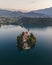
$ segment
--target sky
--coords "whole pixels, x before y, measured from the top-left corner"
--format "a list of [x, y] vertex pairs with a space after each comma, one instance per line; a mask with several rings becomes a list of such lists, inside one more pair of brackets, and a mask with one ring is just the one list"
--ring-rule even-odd
[[13, 9], [25, 11], [28, 11], [41, 9], [52, 7], [52, 0], [0, 0], [0, 9]]

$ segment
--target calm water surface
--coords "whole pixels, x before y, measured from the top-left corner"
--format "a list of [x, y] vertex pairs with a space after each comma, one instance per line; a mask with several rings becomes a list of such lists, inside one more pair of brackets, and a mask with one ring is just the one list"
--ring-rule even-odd
[[37, 40], [36, 45], [36, 46], [30, 50], [28, 51], [23, 51], [18, 49], [16, 45], [17, 41], [18, 40], [16, 40], [18, 35], [20, 35], [23, 31], [27, 31], [27, 28], [19, 26], [11, 25], [2, 25], [0, 28], [0, 65], [52, 65], [52, 27], [37, 28], [34, 27], [33, 29], [31, 26], [30, 32], [32, 32], [36, 38], [36, 42]]

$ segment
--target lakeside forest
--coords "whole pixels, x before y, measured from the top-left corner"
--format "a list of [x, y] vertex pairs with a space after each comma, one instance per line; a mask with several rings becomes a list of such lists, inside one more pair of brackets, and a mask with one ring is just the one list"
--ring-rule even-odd
[[52, 26], [52, 18], [37, 18], [25, 17], [0, 17], [0, 24], [4, 24], [9, 25], [9, 24], [16, 25], [29, 25], [42, 26]]

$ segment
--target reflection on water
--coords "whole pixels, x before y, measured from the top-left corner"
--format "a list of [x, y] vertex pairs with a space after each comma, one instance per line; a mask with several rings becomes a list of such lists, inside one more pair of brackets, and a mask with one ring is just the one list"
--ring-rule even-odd
[[16, 45], [17, 41], [16, 39], [18, 35], [20, 35], [23, 31], [27, 31], [28, 26], [27, 28], [19, 26], [11, 25], [2, 25], [0, 29], [0, 65], [52, 65], [52, 27], [48, 27], [44, 28], [46, 27], [42, 28], [41, 27], [39, 28], [35, 28], [37, 27], [32, 28], [31, 26], [30, 31], [31, 32], [32, 32], [36, 38], [37, 42], [36, 41], [36, 46], [32, 49], [28, 51], [19, 51]]

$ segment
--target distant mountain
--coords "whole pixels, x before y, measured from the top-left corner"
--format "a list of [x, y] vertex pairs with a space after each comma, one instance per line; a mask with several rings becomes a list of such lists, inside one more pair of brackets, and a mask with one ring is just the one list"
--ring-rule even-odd
[[10, 16], [12, 12], [8, 10], [6, 10], [0, 9], [0, 16]]
[[39, 13], [36, 13], [32, 11], [30, 12], [24, 13], [24, 17], [32, 17], [33, 19], [33, 17], [37, 18], [42, 17], [40, 18], [49, 17], [47, 15]]
[[24, 12], [26, 13], [19, 11], [12, 11], [8, 10], [0, 9], [0, 17], [3, 16], [10, 17], [8, 16], [13, 17], [33, 17], [31, 18], [36, 17], [38, 18], [39, 17], [45, 18], [43, 17], [49, 17], [47, 15], [40, 13], [36, 13], [32, 11], [30, 12]]
[[44, 14], [50, 16], [48, 17], [52, 17], [52, 7], [49, 8], [43, 9], [42, 9], [34, 11], [32, 12]]
[[14, 11], [7, 10], [1, 9], [0, 10], [0, 16], [7, 16], [5, 17], [9, 16], [13, 16], [11, 17], [15, 16], [19, 16], [20, 14], [19, 10], [18, 12]]

